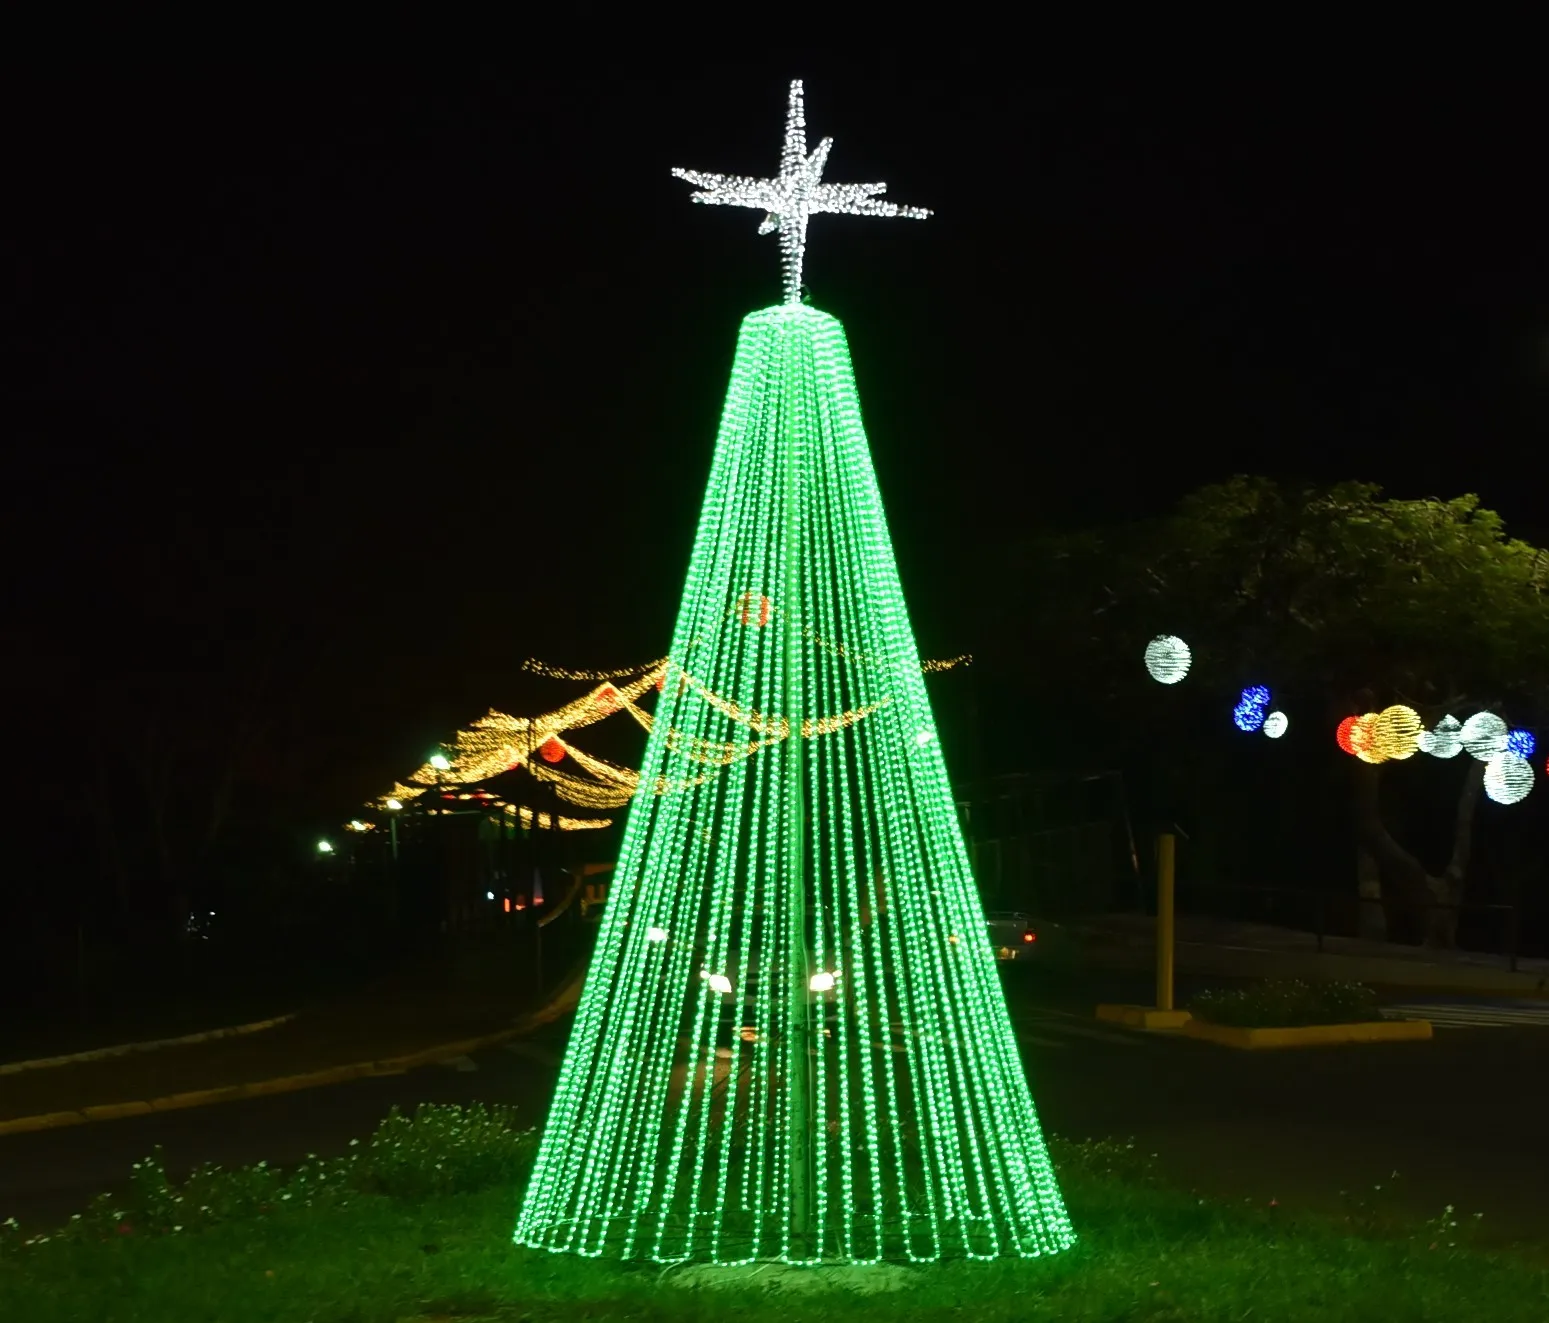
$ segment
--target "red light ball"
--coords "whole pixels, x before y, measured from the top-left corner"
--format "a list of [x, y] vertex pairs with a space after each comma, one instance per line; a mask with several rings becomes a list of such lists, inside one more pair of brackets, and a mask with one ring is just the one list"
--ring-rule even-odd
[[544, 742], [539, 751], [543, 760], [551, 764], [561, 761], [565, 755], [564, 747], [556, 737], [551, 737]]

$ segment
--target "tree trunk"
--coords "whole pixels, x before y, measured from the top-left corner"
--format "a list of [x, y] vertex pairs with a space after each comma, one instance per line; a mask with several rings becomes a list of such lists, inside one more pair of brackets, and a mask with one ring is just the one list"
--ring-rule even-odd
[[1364, 941], [1387, 942], [1386, 913], [1383, 904], [1380, 867], [1377, 860], [1368, 849], [1357, 847], [1357, 872], [1359, 903], [1358, 914], [1358, 936]]
[[1354, 770], [1358, 844], [1374, 859], [1393, 899], [1412, 906], [1424, 916], [1420, 928], [1424, 946], [1451, 950], [1456, 945], [1457, 909], [1464, 892], [1471, 849], [1473, 816], [1483, 779], [1483, 764], [1474, 761], [1466, 774], [1457, 800], [1452, 855], [1446, 868], [1439, 877], [1428, 874], [1421, 862], [1394, 839], [1382, 819], [1379, 798], [1379, 767], [1356, 760]]
[[1467, 869], [1471, 853], [1473, 820], [1478, 798], [1483, 784], [1484, 764], [1474, 760], [1460, 788], [1456, 807], [1452, 856], [1440, 877], [1428, 877], [1427, 882], [1438, 908], [1431, 909], [1426, 930], [1425, 946], [1445, 949], [1455, 949], [1460, 905], [1463, 897]]

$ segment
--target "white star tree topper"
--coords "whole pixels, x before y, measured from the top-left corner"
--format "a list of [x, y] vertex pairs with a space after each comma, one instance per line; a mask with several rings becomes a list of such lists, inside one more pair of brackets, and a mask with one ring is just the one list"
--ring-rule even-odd
[[691, 199], [698, 203], [762, 208], [767, 213], [757, 232], [765, 234], [778, 230], [780, 236], [785, 302], [800, 303], [805, 242], [809, 215], [820, 212], [921, 219], [931, 216], [931, 210], [883, 201], [876, 196], [886, 191], [886, 183], [838, 184], [820, 182], [833, 139], [824, 137], [810, 156], [807, 152], [803, 82], [791, 81], [785, 136], [779, 174], [770, 180], [674, 168], [672, 173], [701, 189]]

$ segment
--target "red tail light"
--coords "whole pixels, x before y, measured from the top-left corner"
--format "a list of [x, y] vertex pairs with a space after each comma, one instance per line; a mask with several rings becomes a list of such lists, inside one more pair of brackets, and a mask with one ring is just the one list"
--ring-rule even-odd
[[1036, 933], [1032, 931], [1028, 931], [1023, 934], [1023, 943], [1033, 943], [1036, 939]]

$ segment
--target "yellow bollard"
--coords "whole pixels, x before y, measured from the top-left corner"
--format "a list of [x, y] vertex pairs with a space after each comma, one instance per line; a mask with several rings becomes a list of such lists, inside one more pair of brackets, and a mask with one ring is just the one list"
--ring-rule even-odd
[[1163, 1011], [1174, 1011], [1175, 881], [1175, 837], [1168, 832], [1157, 837], [1157, 950], [1156, 954], [1157, 1008]]

